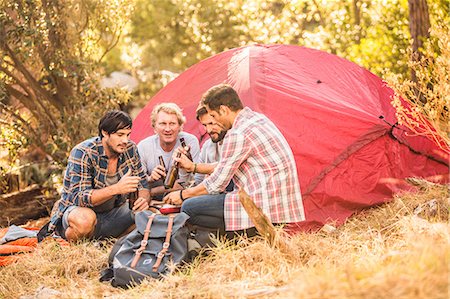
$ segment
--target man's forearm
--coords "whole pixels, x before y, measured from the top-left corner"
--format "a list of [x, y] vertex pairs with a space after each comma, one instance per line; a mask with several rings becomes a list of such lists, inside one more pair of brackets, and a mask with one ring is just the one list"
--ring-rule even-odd
[[183, 188], [177, 181], [172, 189], [167, 189], [163, 186], [159, 186], [151, 188], [150, 192], [152, 196], [162, 195], [163, 194], [178, 190], [183, 189]]
[[217, 164], [218, 163], [198, 163], [193, 165], [190, 171], [195, 173], [204, 174], [211, 174], [214, 170]]
[[119, 194], [119, 193], [115, 185], [110, 185], [112, 186], [108, 186], [101, 189], [94, 189], [91, 195], [91, 202], [93, 206], [97, 206], [105, 202], [110, 199], [115, 195]]
[[186, 189], [184, 189], [182, 193], [183, 197], [183, 199], [185, 199], [197, 196], [209, 194], [206, 188], [203, 183], [200, 183], [200, 184], [194, 187]]

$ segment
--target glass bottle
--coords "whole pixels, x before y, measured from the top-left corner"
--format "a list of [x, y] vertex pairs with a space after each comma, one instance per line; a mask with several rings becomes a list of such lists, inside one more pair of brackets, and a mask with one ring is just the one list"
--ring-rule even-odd
[[138, 196], [138, 190], [135, 191], [130, 193], [129, 192], [128, 199], [129, 209], [132, 210], [135, 202], [137, 200]]
[[164, 156], [159, 156], [158, 159], [159, 159], [159, 163], [164, 169], [165, 170], [166, 170], [165, 163], [163, 157]]
[[192, 156], [190, 152], [190, 147], [188, 146], [187, 145], [184, 138], [181, 137], [180, 140], [181, 146], [184, 147], [182, 148], [186, 150], [186, 146], [188, 149], [187, 148], [187, 152], [186, 156], [190, 159], [189, 160], [193, 161]]
[[[173, 188], [174, 184], [178, 177], [179, 168], [178, 167], [178, 162], [176, 161], [175, 160], [165, 178], [164, 185], [165, 189], [169, 189]], [[178, 152], [176, 157], [179, 158], [181, 157], [181, 152]]]

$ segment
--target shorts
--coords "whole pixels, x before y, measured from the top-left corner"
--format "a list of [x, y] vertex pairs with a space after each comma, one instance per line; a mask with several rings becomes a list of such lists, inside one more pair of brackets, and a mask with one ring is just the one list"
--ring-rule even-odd
[[[134, 224], [134, 215], [129, 208], [128, 204], [124, 203], [124, 204], [109, 211], [100, 213], [96, 213], [97, 221], [92, 239], [102, 239], [112, 237], [116, 238], [126, 231], [130, 226]], [[65, 211], [62, 218], [62, 227], [60, 235], [65, 238], [65, 232], [69, 225], [68, 222], [68, 217], [71, 211], [72, 211], [79, 206], [69, 206]]]

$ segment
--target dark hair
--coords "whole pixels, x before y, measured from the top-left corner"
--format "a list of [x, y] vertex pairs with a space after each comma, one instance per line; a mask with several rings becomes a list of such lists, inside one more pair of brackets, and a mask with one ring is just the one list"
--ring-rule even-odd
[[122, 129], [132, 129], [132, 120], [130, 116], [126, 113], [122, 111], [116, 110], [112, 110], [107, 112], [106, 112], [104, 116], [100, 119], [98, 127], [100, 139], [103, 137], [102, 132], [103, 131], [107, 132], [108, 134], [112, 134]]
[[208, 113], [208, 112], [205, 106], [201, 105], [199, 105], [196, 111], [196, 119], [199, 120], [200, 120], [200, 117]]
[[201, 102], [203, 106], [207, 106], [211, 110], [218, 111], [220, 106], [223, 105], [229, 107], [232, 111], [236, 111], [242, 109], [243, 109], [243, 105], [237, 93], [230, 85], [226, 84], [219, 84], [209, 89], [203, 96]]

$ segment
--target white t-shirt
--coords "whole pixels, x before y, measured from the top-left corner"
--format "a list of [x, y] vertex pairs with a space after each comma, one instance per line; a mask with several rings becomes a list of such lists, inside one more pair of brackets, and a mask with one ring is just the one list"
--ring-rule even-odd
[[[184, 138], [186, 143], [190, 148], [190, 152], [192, 156], [194, 162], [198, 163], [200, 148], [199, 143], [197, 138], [193, 135], [186, 132], [180, 132], [178, 136], [177, 141], [172, 151], [168, 152], [165, 151], [161, 148], [159, 135], [156, 134], [148, 137], [139, 142], [138, 146], [138, 150], [141, 160], [143, 166], [148, 176], [150, 175], [152, 171], [159, 163], [158, 157], [162, 155], [166, 168], [166, 174], [171, 167], [173, 162], [173, 154], [176, 148], [181, 147], [180, 138]], [[189, 180], [189, 173], [181, 169], [180, 168], [179, 176], [180, 180], [185, 182]], [[162, 185], [162, 181], [158, 184], [154, 184], [151, 187]]]
[[[209, 140], [206, 140], [202, 147], [200, 154], [198, 163], [214, 163], [219, 161], [220, 159], [220, 153], [222, 142], [218, 143], [214, 143], [211, 139], [207, 139]], [[204, 179], [206, 175], [204, 174], [196, 173], [195, 176], [195, 184], [197, 185], [204, 180]]]

